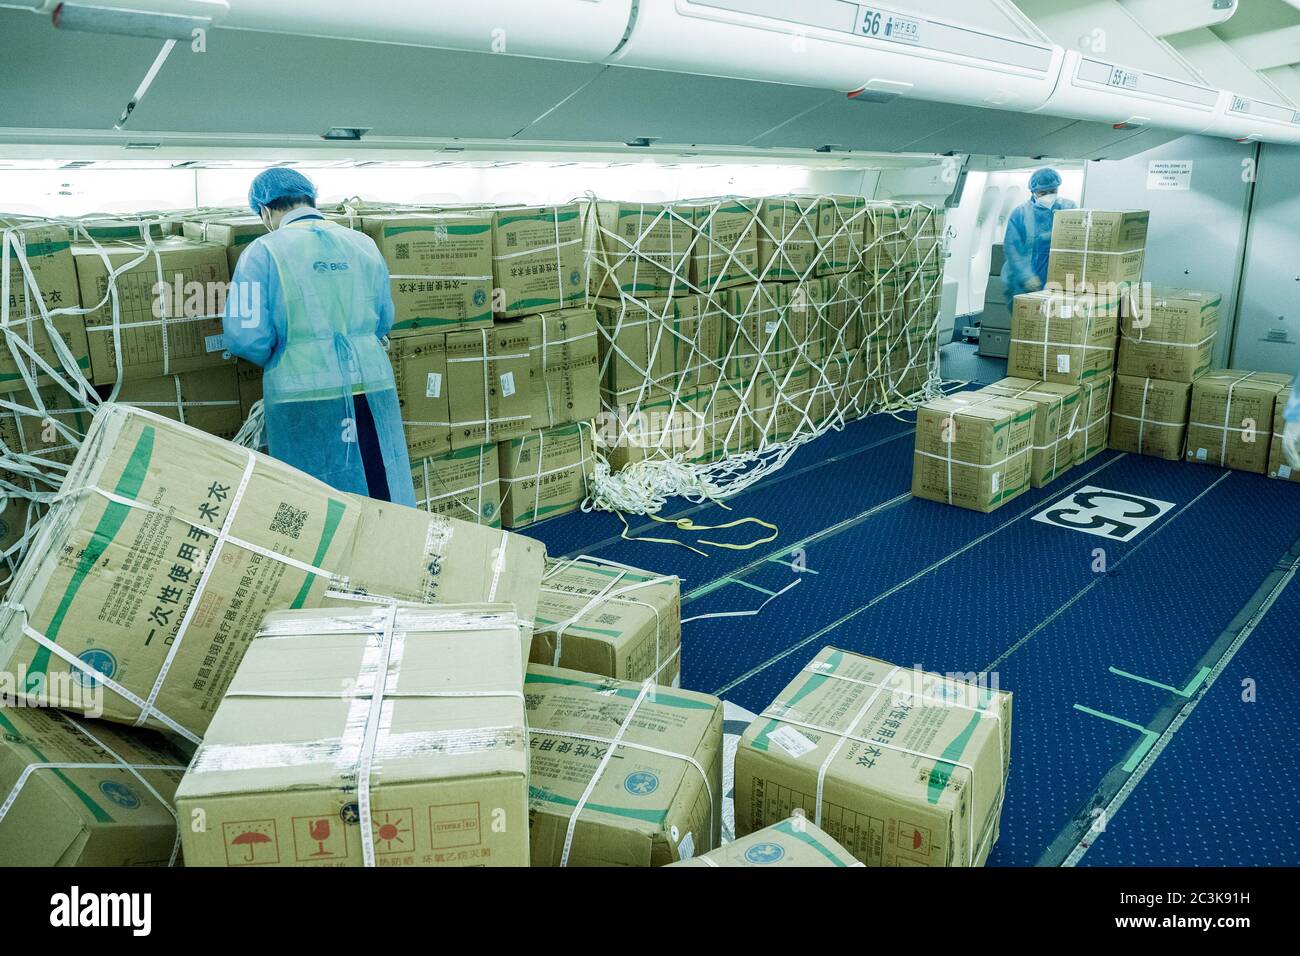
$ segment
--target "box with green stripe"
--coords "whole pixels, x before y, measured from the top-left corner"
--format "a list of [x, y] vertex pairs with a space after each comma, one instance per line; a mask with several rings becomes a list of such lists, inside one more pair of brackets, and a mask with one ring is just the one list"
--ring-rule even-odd
[[521, 528], [541, 520], [577, 510], [588, 493], [588, 484], [595, 464], [592, 428], [588, 423], [575, 423], [543, 431], [535, 431], [499, 444], [502, 522], [506, 528]]
[[1079, 385], [1090, 379], [1108, 374], [1114, 366], [1119, 332], [1119, 301], [1098, 296], [1043, 291], [1015, 296], [1013, 305], [1007, 373], [1016, 377]]
[[776, 824], [763, 828], [708, 853], [675, 863], [670, 866], [723, 867], [860, 867], [864, 865], [824, 831], [799, 814]]
[[496, 528], [501, 528], [499, 470], [497, 445], [493, 443], [461, 449], [440, 456], [411, 459], [411, 470], [418, 509]]
[[817, 214], [817, 232], [818, 254], [815, 270], [817, 277], [858, 270], [862, 258], [865, 218], [867, 202], [862, 196], [834, 195], [823, 197], [819, 202]]
[[650, 679], [664, 686], [677, 686], [680, 675], [680, 580], [673, 575], [662, 575], [591, 557], [548, 560], [535, 617], [531, 657], [533, 661], [630, 681]]
[[[1074, 431], [1075, 465], [1080, 465], [1101, 452], [1108, 444], [1114, 381], [1113, 373], [1087, 379], [1080, 389], [1079, 411]], [[1189, 441], [1191, 431], [1189, 426]]]
[[524, 685], [530, 748], [530, 852], [532, 866], [659, 866], [710, 851], [721, 843], [722, 751], [722, 703], [715, 696], [642, 684], [531, 663]]
[[1031, 402], [982, 393], [961, 393], [930, 401], [918, 409], [914, 451], [912, 496], [989, 513], [1030, 488], [1035, 407]]
[[743, 733], [736, 753], [734, 787], [737, 840], [783, 822], [798, 810], [866, 866], [982, 866], [996, 840], [1011, 752], [1011, 696], [990, 680], [976, 684], [976, 675], [942, 675], [826, 647], [804, 666]]
[[819, 205], [816, 197], [802, 196], [779, 196], [761, 199], [758, 226], [759, 276], [766, 280], [800, 280], [810, 277], [820, 253], [817, 236]]
[[691, 282], [697, 291], [712, 293], [733, 286], [756, 282], [759, 274], [758, 219], [760, 199], [728, 198], [694, 203], [677, 203], [674, 207], [695, 221], [698, 237], [692, 247], [689, 266]]
[[698, 207], [669, 203], [638, 203], [599, 201], [588, 212], [587, 239], [593, 255], [590, 283], [591, 295], [613, 298], [628, 294], [639, 298], [690, 294], [689, 256], [701, 240], [697, 225], [702, 213]]
[[[1066, 472], [1074, 463], [1074, 429], [1083, 425], [1084, 417], [1080, 412], [1080, 388], [1076, 386], [1008, 377], [985, 387], [979, 392], [1031, 402], [1036, 408], [1031, 461], [1031, 483], [1033, 488], [1041, 488]], [[1185, 390], [1183, 418], [1185, 424], [1186, 395]]]
[[392, 337], [423, 331], [449, 331], [464, 328], [486, 328], [492, 324], [492, 217], [486, 213], [442, 213], [364, 216], [361, 229], [374, 240], [387, 265], [395, 310]]
[[1216, 292], [1162, 287], [1155, 287], [1124, 299], [1121, 303], [1120, 339], [1117, 371], [1123, 375], [1189, 383], [1210, 369], [1219, 326], [1219, 316], [1223, 296]]
[[[35, 223], [21, 224], [0, 218], [0, 224], [21, 250], [21, 256], [11, 244], [9, 258], [9, 301], [0, 305], [6, 318], [5, 345], [0, 348], [0, 393], [26, 391], [28, 378], [40, 386], [53, 381], [30, 356], [29, 349], [57, 372], [65, 363], [51, 340], [40, 310], [43, 303], [47, 311], [79, 308], [81, 304], [80, 289], [67, 231], [61, 227]], [[81, 374], [90, 376], [90, 361], [84, 318], [79, 315], [59, 315], [50, 320]], [[21, 267], [24, 258], [35, 284], [28, 282]], [[14, 355], [21, 356], [21, 369]]]
[[0, 706], [0, 794], [14, 799], [0, 801], [0, 861], [6, 866], [166, 866], [178, 847], [177, 822], [171, 808], [189, 758], [156, 732], [115, 726], [46, 708]]
[[498, 208], [492, 211], [493, 272], [494, 278], [493, 313], [499, 317], [506, 318], [583, 305], [587, 294], [586, 247], [579, 203], [558, 206]]
[[[0, 401], [11, 403], [16, 408], [0, 407], [0, 440], [11, 453], [27, 456], [26, 463], [37, 467], [57, 484], [62, 481], [62, 472], [57, 468], [46, 468], [45, 463], [66, 465], [72, 462], [91, 421], [92, 411], [60, 387], [46, 386], [38, 389], [40, 408], [33, 396], [26, 392], [0, 395]], [[26, 479], [15, 472], [0, 469], [0, 478], [25, 486]]]
[[[320, 604], [331, 580], [303, 568], [343, 573], [362, 506], [347, 496], [274, 459], [255, 454], [244, 485], [249, 451], [158, 415], [117, 403], [99, 408], [63, 486], [64, 496], [52, 506], [0, 612], [0, 670], [23, 675], [24, 693], [73, 710], [102, 709], [107, 720], [133, 724], [152, 698], [149, 725], [201, 735], [264, 612]], [[217, 551], [218, 534], [224, 528], [229, 536]]]

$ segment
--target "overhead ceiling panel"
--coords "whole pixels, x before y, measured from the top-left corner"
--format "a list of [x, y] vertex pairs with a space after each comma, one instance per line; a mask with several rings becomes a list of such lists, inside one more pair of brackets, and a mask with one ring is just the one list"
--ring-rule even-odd
[[519, 132], [519, 139], [562, 140], [627, 143], [642, 136], [668, 143], [746, 144], [782, 121], [843, 95], [822, 89], [612, 66], [563, 102]]
[[1185, 32], [1168, 38], [1168, 42], [1203, 74], [1211, 83], [1240, 95], [1276, 102], [1286, 102], [1286, 97], [1274, 84], [1243, 62], [1230, 46], [1225, 43], [1209, 28]]

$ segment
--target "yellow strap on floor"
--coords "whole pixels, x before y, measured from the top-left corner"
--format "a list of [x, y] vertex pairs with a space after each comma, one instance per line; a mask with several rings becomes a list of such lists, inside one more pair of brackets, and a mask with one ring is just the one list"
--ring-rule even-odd
[[[730, 529], [745, 524], [755, 524], [771, 530], [771, 534], [742, 544], [727, 543], [701, 538], [697, 539], [697, 543], [735, 551], [749, 550], [759, 545], [769, 543], [777, 539], [779, 532], [778, 526], [752, 516], [717, 525], [698, 525], [689, 517], [672, 519], [650, 514], [646, 516], [657, 522], [673, 525], [680, 530], [694, 532]], [[624, 527], [622, 535], [623, 539], [678, 545], [706, 557], [707, 553], [684, 542], [677, 540], [643, 536], [639, 537], [630, 535], [630, 527], [623, 512], [617, 512]]]

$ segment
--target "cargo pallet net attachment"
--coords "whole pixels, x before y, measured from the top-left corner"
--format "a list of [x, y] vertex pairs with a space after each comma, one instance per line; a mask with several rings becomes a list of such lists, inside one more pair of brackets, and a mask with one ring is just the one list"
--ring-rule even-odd
[[[178, 339], [193, 339], [193, 323], [220, 321], [220, 310], [196, 309], [177, 301], [178, 310], [124, 315], [120, 284], [132, 284], [131, 301], [154, 302], [157, 282], [170, 288], [173, 280], [159, 249], [195, 213], [171, 211], [118, 216], [97, 214], [74, 218], [0, 217], [0, 324], [5, 344], [0, 351], [0, 595], [6, 590], [50, 503], [56, 499], [97, 406], [118, 399], [124, 383], [123, 353], [140, 355], [145, 335], [157, 339], [142, 350], [157, 353], [163, 377], [191, 366], [176, 362]], [[97, 345], [112, 365], [114, 376], [95, 384], [90, 357]], [[178, 420], [185, 422], [186, 409], [196, 404], [182, 400], [177, 382], [176, 400], [133, 403], [174, 408]], [[74, 265], [72, 248], [99, 267], [92, 283]]]
[[588, 196], [585, 208], [591, 299], [599, 323], [601, 408], [592, 489], [583, 509], [655, 516], [672, 496], [722, 503], [780, 467], [805, 443], [866, 414], [906, 412], [942, 394], [937, 343], [943, 260], [943, 210], [930, 205], [835, 195], [793, 195], [765, 198], [727, 197], [654, 204], [607, 201]]

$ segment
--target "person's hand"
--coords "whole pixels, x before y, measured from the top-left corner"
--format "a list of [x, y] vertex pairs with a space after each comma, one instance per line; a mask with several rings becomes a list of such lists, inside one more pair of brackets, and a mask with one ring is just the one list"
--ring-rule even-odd
[[1042, 287], [1042, 283], [1036, 275], [1028, 278], [1025, 285], [1027, 292], [1038, 292]]
[[1285, 458], [1292, 469], [1300, 470], [1300, 421], [1287, 421], [1285, 425], [1282, 438], [1283, 449]]

